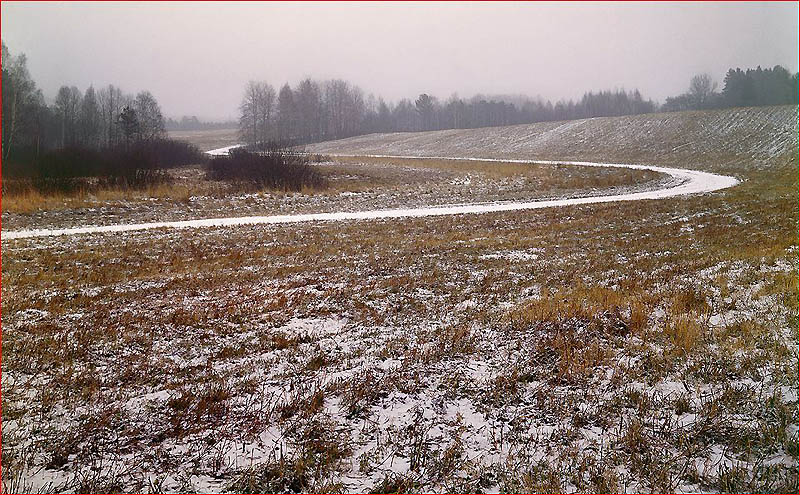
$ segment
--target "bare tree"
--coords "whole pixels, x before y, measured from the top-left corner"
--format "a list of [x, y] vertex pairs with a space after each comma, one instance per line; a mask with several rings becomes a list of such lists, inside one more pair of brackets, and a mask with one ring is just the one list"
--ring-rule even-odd
[[138, 130], [141, 139], [147, 141], [159, 138], [163, 138], [166, 134], [163, 116], [159, 105], [154, 96], [148, 91], [143, 91], [138, 93], [133, 103], [133, 109], [135, 110], [138, 121]]
[[689, 89], [689, 94], [695, 107], [699, 109], [706, 108], [709, 104], [714, 93], [717, 87], [717, 83], [713, 81], [710, 75], [706, 74], [698, 74], [691, 78]]
[[79, 112], [78, 121], [78, 129], [79, 141], [83, 144], [92, 148], [96, 148], [100, 146], [101, 126], [101, 118], [99, 106], [94, 88], [91, 85], [84, 94]]
[[258, 143], [259, 137], [258, 119], [260, 111], [259, 105], [260, 101], [258, 85], [255, 81], [249, 81], [246, 87], [240, 108], [239, 130], [240, 138], [253, 147]]
[[257, 128], [258, 140], [263, 148], [272, 139], [272, 126], [275, 110], [275, 102], [276, 94], [274, 88], [266, 82], [257, 83], [257, 95], [259, 101], [257, 119]]
[[346, 108], [349, 91], [349, 84], [343, 80], [329, 80], [325, 86], [325, 113], [327, 121], [327, 134], [334, 139], [344, 137], [345, 133], [345, 128]]
[[115, 145], [119, 139], [117, 120], [120, 113], [129, 98], [124, 95], [120, 89], [112, 85], [110, 85], [98, 91], [98, 98], [101, 114], [101, 123], [102, 127], [101, 138], [104, 145], [109, 146]]
[[342, 80], [330, 80], [325, 85], [325, 117], [327, 121], [327, 137], [334, 138], [340, 138], [354, 135], [361, 131], [366, 107], [364, 93], [359, 87]]
[[321, 97], [319, 87], [317, 83], [308, 78], [300, 82], [295, 93], [296, 112], [298, 123], [298, 129], [301, 139], [305, 142], [311, 142], [319, 137], [321, 114]]
[[17, 136], [25, 120], [34, 113], [30, 111], [37, 101], [37, 92], [35, 84], [27, 69], [27, 60], [24, 54], [12, 56], [6, 45], [2, 42], [2, 136], [3, 156], [8, 159], [12, 146], [16, 142]]
[[240, 136], [249, 146], [260, 148], [266, 145], [273, 135], [272, 126], [275, 110], [275, 89], [266, 82], [249, 81], [247, 85], [240, 107], [239, 132]]
[[77, 128], [78, 114], [82, 97], [80, 91], [74, 86], [71, 87], [63, 86], [59, 89], [55, 102], [56, 112], [59, 118], [61, 133], [61, 146], [74, 145], [77, 140]]
[[351, 136], [360, 133], [362, 129], [362, 125], [366, 107], [363, 89], [353, 84], [347, 95], [346, 103], [345, 126], [345, 136]]
[[395, 121], [396, 129], [400, 131], [411, 131], [418, 130], [418, 123], [419, 118], [414, 105], [407, 99], [402, 99], [395, 107], [393, 111], [393, 117]]

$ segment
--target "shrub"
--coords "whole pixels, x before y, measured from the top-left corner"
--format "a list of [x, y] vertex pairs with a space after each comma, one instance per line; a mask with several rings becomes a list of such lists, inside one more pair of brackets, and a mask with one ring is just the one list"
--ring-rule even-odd
[[300, 191], [304, 188], [322, 188], [326, 186], [326, 180], [319, 171], [309, 164], [309, 159], [306, 154], [289, 150], [274, 144], [267, 147], [267, 151], [252, 153], [240, 148], [232, 149], [228, 157], [216, 157], [210, 161], [207, 175], [209, 179], [244, 183], [259, 188], [266, 188], [287, 191]]
[[18, 163], [4, 170], [6, 177], [2, 186], [3, 194], [14, 194], [33, 190], [43, 194], [72, 193], [80, 190], [91, 191], [105, 187], [130, 188], [143, 188], [169, 181], [169, 176], [162, 169], [184, 163], [200, 153], [183, 143], [160, 140], [158, 141], [137, 143], [131, 146], [97, 150], [85, 148], [71, 147], [45, 152], [27, 164]]
[[161, 168], [168, 168], [193, 164], [201, 163], [205, 160], [204, 156], [196, 146], [186, 142], [167, 139], [158, 139], [144, 143], [144, 146], [151, 155], [155, 161], [157, 166]]

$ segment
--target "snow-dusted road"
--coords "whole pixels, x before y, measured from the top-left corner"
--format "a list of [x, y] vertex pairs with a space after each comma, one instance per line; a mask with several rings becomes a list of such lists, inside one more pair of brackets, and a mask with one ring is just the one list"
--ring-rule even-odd
[[[739, 183], [737, 178], [698, 171], [643, 165], [569, 161], [520, 160], [476, 158], [367, 155], [374, 157], [402, 158], [419, 159], [424, 158], [512, 163], [547, 164], [553, 165], [560, 164], [599, 167], [611, 167], [650, 170], [666, 174], [675, 179], [674, 183], [664, 188], [641, 192], [591, 197], [523, 202], [511, 202], [449, 205], [403, 209], [370, 210], [364, 211], [218, 218], [195, 220], [83, 227], [62, 229], [48, 229], [2, 232], [2, 240], [8, 240], [34, 237], [132, 231], [150, 229], [215, 227], [260, 224], [277, 224], [320, 221], [346, 221], [486, 213], [625, 201], [630, 201], [667, 198], [676, 196], [705, 193], [731, 187]], [[235, 145], [206, 152], [213, 156], [225, 155]]]

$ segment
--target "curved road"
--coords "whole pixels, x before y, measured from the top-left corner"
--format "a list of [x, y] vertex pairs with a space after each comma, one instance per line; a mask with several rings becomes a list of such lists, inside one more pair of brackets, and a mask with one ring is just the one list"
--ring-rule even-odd
[[[646, 165], [567, 161], [519, 160], [451, 157], [434, 157], [375, 155], [365, 155], [371, 157], [415, 159], [440, 159], [511, 163], [546, 164], [562, 164], [597, 167], [610, 167], [649, 170], [666, 174], [674, 178], [676, 183], [661, 189], [633, 193], [566, 199], [517, 202], [450, 205], [405, 209], [391, 209], [344, 212], [217, 218], [195, 220], [83, 227], [60, 229], [43, 229], [1, 232], [2, 241], [35, 237], [133, 231], [163, 228], [191, 228], [265, 224], [278, 224], [319, 221], [342, 221], [487, 213], [601, 203], [667, 198], [676, 196], [705, 193], [731, 187], [739, 183], [736, 178], [706, 172]], [[225, 155], [232, 146], [206, 152], [213, 156]]]

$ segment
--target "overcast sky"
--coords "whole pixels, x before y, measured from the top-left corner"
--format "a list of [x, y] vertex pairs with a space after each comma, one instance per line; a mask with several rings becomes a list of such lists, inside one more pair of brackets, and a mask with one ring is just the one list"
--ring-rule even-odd
[[577, 98], [590, 89], [639, 88], [645, 96], [660, 100], [684, 91], [692, 74], [708, 71], [720, 84], [727, 68], [782, 65], [794, 73], [798, 70], [798, 3], [650, 3], [646, 4], [454, 3], [441, 4], [287, 3], [34, 3], [2, 1], [2, 37], [13, 53], [27, 53], [30, 72], [48, 98], [52, 98], [60, 85], [97, 86], [113, 83], [132, 93], [147, 88], [157, 97], [166, 116], [196, 115], [208, 119], [234, 118], [247, 80], [266, 80], [276, 86], [306, 78], [343, 78], [392, 101], [426, 92], [444, 99], [454, 92], [466, 98], [476, 93], [540, 95], [547, 99]]

